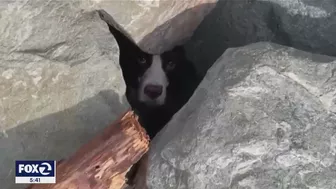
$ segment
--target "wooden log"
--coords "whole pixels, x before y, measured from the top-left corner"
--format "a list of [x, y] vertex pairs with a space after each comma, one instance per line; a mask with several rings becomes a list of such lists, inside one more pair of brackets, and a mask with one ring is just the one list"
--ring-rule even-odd
[[144, 129], [139, 125], [138, 118], [132, 111], [128, 111], [117, 121], [105, 129], [101, 134], [94, 138], [88, 143], [84, 145], [73, 155], [68, 159], [62, 161], [57, 164], [56, 173], [56, 184], [37, 184], [31, 185], [26, 189], [121, 189], [126, 187], [126, 180], [125, 176], [132, 166], [138, 162], [141, 158], [149, 149], [149, 138]]

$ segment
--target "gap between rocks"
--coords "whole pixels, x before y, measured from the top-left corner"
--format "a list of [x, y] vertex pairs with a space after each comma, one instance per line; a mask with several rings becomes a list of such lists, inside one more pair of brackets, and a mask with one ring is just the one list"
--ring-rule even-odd
[[[135, 66], [133, 68], [128, 65], [121, 65], [126, 86], [126, 97], [133, 110], [137, 112], [140, 122], [150, 135], [155, 135], [169, 122], [172, 117], [189, 99], [197, 87], [201, 80], [201, 77], [197, 77], [197, 81], [189, 81], [188, 76], [190, 75], [183, 75], [183, 83], [188, 83], [183, 89], [182, 94], [171, 102], [166, 102], [167, 106], [171, 106], [173, 108], [163, 108], [159, 107], [154, 109], [147, 108], [143, 108], [143, 105], [136, 102], [132, 99], [138, 98], [133, 95], [138, 93], [131, 91], [137, 90], [131, 88], [128, 83], [129, 82], [128, 77], [134, 68]], [[128, 50], [133, 49], [135, 44], [139, 48], [146, 53], [148, 52], [140, 48], [138, 44], [131, 38], [127, 31], [124, 30], [113, 18], [113, 17], [106, 12], [102, 10], [98, 11], [101, 18], [109, 25], [115, 29], [120, 31], [124, 35], [116, 34], [112, 34], [118, 43], [119, 49], [119, 64], [123, 61], [127, 60], [126, 56], [130, 56]], [[176, 54], [185, 54], [183, 49], [177, 49]], [[197, 75], [196, 70], [189, 74], [193, 75]], [[140, 41], [144, 43], [149, 43], [144, 41]], [[136, 63], [136, 61], [133, 62]]]

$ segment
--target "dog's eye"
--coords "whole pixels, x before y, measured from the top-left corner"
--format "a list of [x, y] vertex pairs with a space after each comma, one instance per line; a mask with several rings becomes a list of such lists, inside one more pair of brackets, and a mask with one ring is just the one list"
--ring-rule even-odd
[[166, 66], [166, 69], [169, 71], [174, 69], [175, 67], [175, 66], [174, 62], [170, 61], [169, 61]]
[[141, 64], [146, 64], [146, 62], [147, 62], [145, 58], [141, 57], [139, 58], [138, 59], [138, 63]]

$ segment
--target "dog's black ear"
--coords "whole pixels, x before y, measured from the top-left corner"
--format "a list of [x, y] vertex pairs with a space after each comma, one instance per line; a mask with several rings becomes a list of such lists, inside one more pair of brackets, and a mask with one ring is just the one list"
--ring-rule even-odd
[[128, 34], [128, 33], [121, 29], [119, 29], [107, 23], [108, 26], [111, 34], [112, 34], [117, 42], [119, 47], [121, 51], [126, 50], [124, 51], [137, 50], [141, 50], [133, 40]]

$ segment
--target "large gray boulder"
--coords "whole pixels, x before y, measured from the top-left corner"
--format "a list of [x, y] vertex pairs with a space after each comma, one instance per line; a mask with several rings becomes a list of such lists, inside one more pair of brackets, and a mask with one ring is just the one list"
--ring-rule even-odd
[[14, 160], [21, 159], [58, 159], [66, 157], [121, 115], [129, 106], [124, 97], [125, 86], [118, 62], [119, 56], [119, 49], [115, 40], [110, 33], [106, 24], [92, 8], [88, 1], [59, 1], [29, 0], [27, 1], [16, 1], [1, 7], [0, 18], [0, 145], [0, 182], [3, 189], [23, 188], [23, 185], [14, 185]]
[[308, 189], [317, 188], [332, 189], [336, 188], [336, 81], [335, 73], [336, 67], [336, 58], [309, 53], [276, 44], [260, 42], [239, 48], [230, 48], [222, 55], [210, 69], [202, 82], [190, 100], [174, 117], [153, 141], [150, 156], [148, 183], [150, 189], [172, 188], [177, 189], [216, 189], [220, 188], [235, 189], [276, 189], [283, 188]]
[[335, 36], [336, 30], [336, 1], [332, 0], [255, 0], [222, 0], [217, 3], [215, 8], [204, 20], [195, 32], [195, 34], [187, 44], [188, 55], [191, 60], [195, 62], [200, 73], [204, 74], [217, 58], [222, 55], [226, 48], [231, 47], [237, 47], [260, 41], [270, 41], [302, 50], [317, 53], [325, 54], [331, 56], [336, 56], [336, 40]]

